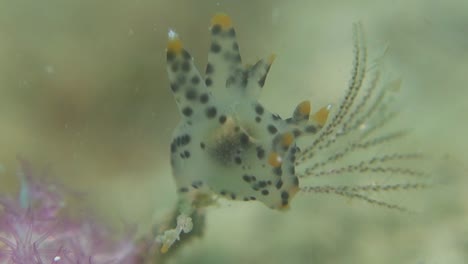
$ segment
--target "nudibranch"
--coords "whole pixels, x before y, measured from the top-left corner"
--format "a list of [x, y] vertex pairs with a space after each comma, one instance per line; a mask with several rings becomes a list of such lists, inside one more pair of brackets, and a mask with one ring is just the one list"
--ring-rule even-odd
[[170, 32], [167, 48], [167, 69], [172, 89], [182, 120], [174, 132], [171, 147], [171, 164], [178, 191], [186, 200], [191, 201], [202, 194], [214, 194], [228, 199], [247, 201], [256, 200], [273, 209], [283, 210], [289, 207], [290, 202], [299, 189], [299, 181], [295, 171], [295, 161], [298, 148], [295, 143], [296, 138], [307, 135], [315, 135], [323, 126], [327, 119], [328, 108], [322, 108], [312, 115], [309, 101], [301, 102], [294, 110], [290, 118], [284, 119], [264, 107], [258, 100], [274, 58], [274, 54], [250, 66], [243, 66], [235, 31], [230, 18], [224, 14], [218, 14], [211, 20], [211, 43], [204, 78], [195, 66], [191, 55], [184, 49], [181, 41], [175, 32]]
[[[421, 158], [420, 153], [395, 153], [375, 155], [371, 148], [402, 137], [406, 133], [402, 131], [380, 134], [376, 133], [396, 116], [389, 106], [388, 94], [400, 86], [399, 79], [379, 86], [380, 73], [377, 67], [367, 67], [367, 56], [363, 33], [358, 23], [354, 28], [354, 58], [352, 76], [344, 97], [329, 119], [330, 106], [323, 107], [312, 113], [310, 101], [300, 102], [289, 117], [284, 119], [260, 104], [258, 100], [275, 57], [272, 55], [251, 65], [243, 65], [231, 19], [226, 14], [217, 14], [211, 21], [211, 42], [204, 77], [199, 73], [189, 52], [184, 49], [182, 42], [174, 31], [170, 30], [167, 48], [167, 70], [173, 94], [182, 119], [174, 132], [170, 147], [172, 168], [179, 196], [177, 226], [158, 236], [158, 241], [162, 243], [161, 252], [166, 252], [182, 233], [189, 233], [194, 225], [191, 217], [195, 211], [213, 203], [218, 197], [240, 201], [258, 201], [273, 209], [281, 211], [287, 210], [297, 192], [330, 193], [393, 209], [405, 211], [403, 207], [371, 198], [368, 194], [374, 192], [405, 190], [425, 188], [426, 184], [401, 182], [380, 184], [374, 181], [367, 185], [331, 185], [299, 186], [299, 178], [349, 174], [387, 174], [416, 177], [425, 176], [423, 172], [397, 166], [395, 162]], [[357, 152], [372, 154], [370, 158], [352, 157], [351, 162], [344, 159]], [[296, 144], [299, 138], [305, 138], [310, 144], [300, 149]], [[367, 76], [372, 76], [369, 81], [365, 81]]]
[[212, 201], [212, 196], [241, 201], [258, 201], [273, 209], [280, 210], [288, 209], [291, 201], [299, 189], [299, 180], [295, 170], [298, 148], [295, 143], [299, 137], [317, 134], [327, 121], [329, 107], [324, 107], [312, 114], [310, 101], [304, 101], [298, 104], [290, 118], [284, 119], [264, 107], [258, 100], [275, 56], [271, 55], [265, 59], [261, 59], [253, 65], [243, 65], [235, 32], [230, 17], [225, 14], [218, 14], [212, 18], [210, 30], [211, 34], [211, 42], [204, 78], [195, 66], [192, 56], [184, 48], [181, 40], [173, 30], [169, 31], [169, 38], [167, 46], [167, 70], [171, 88], [182, 119], [174, 132], [170, 147], [172, 168], [180, 199], [180, 215], [177, 219], [177, 228], [167, 231], [158, 239], [163, 243], [162, 252], [166, 252], [172, 244], [179, 239], [180, 232], [190, 232], [192, 225], [190, 217], [193, 211], [207, 200]]

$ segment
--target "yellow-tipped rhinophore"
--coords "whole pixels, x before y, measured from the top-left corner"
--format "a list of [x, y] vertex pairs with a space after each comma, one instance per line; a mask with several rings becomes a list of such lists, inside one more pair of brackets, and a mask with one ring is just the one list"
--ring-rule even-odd
[[272, 53], [268, 58], [267, 64], [268, 63], [269, 65], [273, 64], [273, 63], [276, 58], [276, 54]]
[[165, 244], [161, 247], [160, 252], [164, 254], [168, 252], [169, 248], [169, 245], [167, 244]]
[[330, 110], [329, 109], [331, 108], [327, 107], [322, 107], [320, 110], [315, 113], [312, 117], [320, 126], [323, 126], [326, 122], [327, 121]]
[[269, 153], [268, 162], [271, 166], [276, 168], [281, 166], [282, 162], [282, 158], [281, 157], [278, 153], [274, 152]]
[[282, 142], [281, 142], [284, 147], [288, 147], [293, 143], [294, 139], [294, 137], [292, 133], [290, 132], [286, 132], [288, 133], [283, 134], [282, 138]]
[[183, 47], [182, 43], [177, 34], [177, 33], [172, 30], [170, 30], [168, 34], [168, 38], [167, 49], [168, 52], [173, 52], [171, 53], [178, 54], [182, 52]]
[[304, 116], [309, 116], [311, 109], [311, 105], [309, 101], [302, 101], [298, 106], [299, 113]]
[[218, 14], [217, 14], [212, 18], [211, 22], [211, 26], [218, 25], [220, 25], [223, 30], [224, 30], [228, 29], [232, 27], [232, 21], [230, 17], [226, 14], [222, 13]]

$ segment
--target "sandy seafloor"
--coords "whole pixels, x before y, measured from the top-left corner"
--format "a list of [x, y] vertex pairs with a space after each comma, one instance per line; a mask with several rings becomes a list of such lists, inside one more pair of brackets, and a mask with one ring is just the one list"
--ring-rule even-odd
[[0, 175], [2, 192], [13, 191], [18, 185], [14, 176], [18, 166], [17, 155], [26, 158], [39, 169], [49, 164], [56, 178], [77, 190], [87, 192], [88, 199], [98, 213], [116, 224], [122, 219], [139, 225], [141, 233], [171, 209], [176, 199], [174, 183], [171, 176], [168, 153], [171, 134], [179, 119], [166, 76], [164, 51], [169, 27], [178, 32], [200, 68], [204, 69], [209, 42], [208, 26], [212, 15], [220, 11], [230, 14], [235, 24], [244, 62], [250, 62], [274, 52], [278, 55], [260, 100], [266, 107], [283, 115], [289, 114], [297, 102], [308, 99], [316, 106], [339, 102], [348, 82], [352, 56], [351, 24], [357, 20], [365, 24], [369, 53], [376, 53], [388, 44], [390, 48], [385, 60], [387, 71], [404, 81], [397, 100], [402, 109], [398, 125], [412, 128], [410, 136], [391, 147], [397, 149], [413, 149], [427, 153], [431, 160], [425, 168], [448, 184], [428, 191], [397, 194], [397, 202], [421, 212], [413, 216], [330, 195], [298, 195], [288, 213], [277, 213], [257, 203], [225, 202], [219, 207], [209, 209], [206, 236], [180, 251], [170, 263], [382, 263], [447, 264], [468, 263], [468, 177], [466, 170], [468, 91], [468, 1], [277, 1], [147, 1], [45, 1], [0, 1]]

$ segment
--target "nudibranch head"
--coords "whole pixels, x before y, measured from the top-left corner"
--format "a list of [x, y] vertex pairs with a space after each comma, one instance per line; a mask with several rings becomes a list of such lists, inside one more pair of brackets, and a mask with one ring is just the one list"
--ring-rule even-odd
[[170, 31], [167, 49], [167, 69], [171, 85], [182, 119], [175, 131], [171, 145], [171, 163], [178, 190], [182, 196], [193, 201], [199, 193], [215, 194], [229, 199], [247, 201], [257, 200], [274, 209], [283, 210], [289, 208], [290, 201], [299, 190], [299, 181], [295, 171], [295, 161], [298, 148], [295, 143], [297, 138], [304, 135], [314, 135], [321, 129], [327, 120], [328, 108], [322, 108], [312, 115], [310, 103], [306, 101], [300, 103], [293, 112], [292, 117], [284, 119], [268, 110], [257, 101], [266, 79], [275, 55], [249, 66], [243, 66], [231, 19], [226, 14], [218, 14], [213, 18], [210, 29], [212, 37], [204, 79], [193, 64], [192, 56], [184, 49], [181, 41], [175, 32]]

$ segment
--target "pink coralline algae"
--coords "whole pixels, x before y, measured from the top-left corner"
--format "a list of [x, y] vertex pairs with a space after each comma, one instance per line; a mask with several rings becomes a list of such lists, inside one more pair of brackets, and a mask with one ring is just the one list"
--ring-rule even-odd
[[131, 232], [118, 238], [109, 228], [87, 214], [86, 217], [79, 216], [71, 217], [65, 201], [67, 190], [62, 186], [48, 182], [32, 173], [27, 162], [21, 161], [20, 173], [21, 187], [17, 196], [13, 197], [5, 195], [0, 195], [0, 264], [101, 264], [122, 263], [129, 264], [136, 263], [136, 249]]

